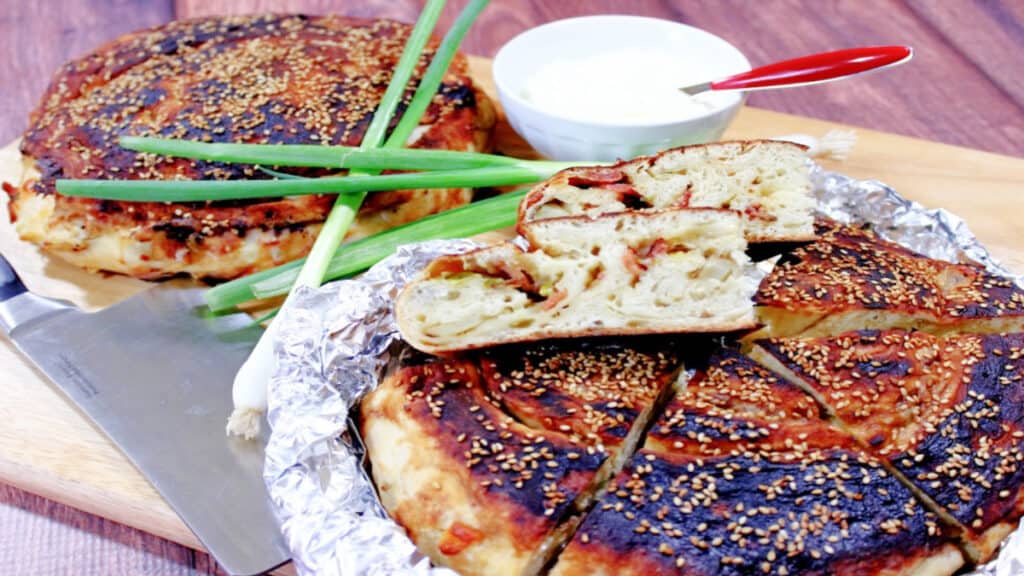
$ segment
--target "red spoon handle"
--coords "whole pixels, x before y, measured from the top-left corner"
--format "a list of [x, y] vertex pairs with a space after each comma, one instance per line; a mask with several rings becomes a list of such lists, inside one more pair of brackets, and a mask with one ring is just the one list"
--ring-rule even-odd
[[747, 90], [788, 85], [807, 84], [827, 81], [906, 61], [912, 56], [912, 49], [907, 46], [876, 46], [849, 49], [811, 55], [775, 63], [711, 82], [711, 90]]

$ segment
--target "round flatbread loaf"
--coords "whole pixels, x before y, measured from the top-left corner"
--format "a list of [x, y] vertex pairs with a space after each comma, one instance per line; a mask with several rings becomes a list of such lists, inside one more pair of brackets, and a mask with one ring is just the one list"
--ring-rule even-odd
[[[335, 199], [329, 195], [212, 203], [136, 203], [65, 197], [54, 192], [57, 178], [139, 179], [247, 179], [270, 178], [256, 167], [137, 153], [118, 147], [123, 135], [144, 135], [212, 142], [281, 143], [358, 145], [386, 88], [412, 27], [388, 20], [361, 20], [334, 16], [262, 15], [179, 21], [124, 36], [60, 68], [32, 116], [21, 145], [25, 172], [20, 185], [6, 184], [10, 215], [19, 235], [80, 266], [151, 279], [181, 274], [227, 279], [296, 259], [307, 252]], [[462, 56], [455, 58], [436, 97], [410, 142], [413, 147], [479, 151], [485, 149], [494, 119], [492, 105], [466, 74], [467, 62]], [[364, 236], [470, 201], [470, 189], [400, 191], [374, 194], [367, 199], [350, 234]], [[417, 68], [418, 80], [437, 45], [432, 41]], [[306, 170], [302, 176], [325, 176], [331, 172]]]

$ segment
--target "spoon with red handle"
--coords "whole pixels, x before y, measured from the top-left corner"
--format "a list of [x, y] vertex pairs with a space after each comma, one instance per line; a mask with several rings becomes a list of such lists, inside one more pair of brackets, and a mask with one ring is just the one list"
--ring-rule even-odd
[[899, 65], [912, 59], [913, 49], [907, 46], [893, 45], [855, 48], [811, 55], [783, 61], [756, 68], [749, 71], [708, 82], [680, 88], [683, 92], [692, 95], [707, 91], [750, 90], [773, 89], [820, 83], [839, 79], [884, 67]]

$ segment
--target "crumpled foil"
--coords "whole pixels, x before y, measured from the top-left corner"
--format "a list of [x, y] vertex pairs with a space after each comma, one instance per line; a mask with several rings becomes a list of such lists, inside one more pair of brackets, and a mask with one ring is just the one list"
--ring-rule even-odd
[[[430, 261], [441, 254], [464, 252], [480, 245], [466, 240], [440, 240], [405, 246], [360, 277], [298, 292], [277, 317], [279, 335], [275, 345], [277, 367], [270, 383], [268, 418], [272, 431], [266, 451], [265, 480], [299, 574], [342, 575], [455, 574], [450, 570], [432, 567], [396, 523], [387, 518], [366, 473], [361, 445], [349, 432], [349, 413], [363, 395], [375, 387], [399, 338], [391, 304], [401, 288]], [[843, 222], [869, 222], [881, 235], [924, 254], [949, 261], [976, 261], [995, 273], [1011, 277], [1024, 287], [1024, 277], [1012, 274], [995, 262], [958, 217], [944, 210], [927, 210], [879, 182], [857, 180], [813, 167], [812, 178], [821, 213]], [[977, 576], [1007, 576], [1024, 574], [1024, 531], [1018, 529], [1007, 541], [997, 559], [973, 572]]]

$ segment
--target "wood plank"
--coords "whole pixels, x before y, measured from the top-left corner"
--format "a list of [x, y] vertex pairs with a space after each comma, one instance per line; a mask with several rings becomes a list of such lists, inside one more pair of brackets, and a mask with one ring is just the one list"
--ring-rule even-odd
[[173, 18], [173, 0], [57, 0], [53, 1], [20, 1], [4, 2], [0, 22], [0, 63], [0, 81], [5, 95], [0, 102], [0, 143], [6, 143], [22, 133], [27, 125], [28, 115], [58, 67], [69, 60], [90, 52], [105, 42], [122, 34], [162, 23]]
[[[625, 4], [619, 0], [495, 0], [482, 15], [463, 43], [467, 52], [490, 57], [508, 40], [527, 28], [556, 19], [589, 14], [626, 13], [666, 18], [701, 27], [732, 42], [756, 65], [810, 53], [868, 44], [910, 44], [916, 48], [915, 60], [900, 68], [832, 84], [752, 94], [750, 106], [855, 125], [1005, 154], [1024, 156], [1024, 109], [1020, 106], [1022, 78], [1010, 71], [1023, 69], [1024, 49], [1023, 3], [1010, 0], [986, 2], [890, 2], [884, 3], [836, 2], [810, 3], [799, 0], [774, 0], [768, 9], [764, 3], [741, 0], [706, 2], [639, 0]], [[372, 0], [342, 7], [327, 0], [176, 0], [177, 15], [190, 16], [275, 10], [301, 10], [313, 13], [341, 12], [356, 16], [387, 16], [412, 21], [422, 2]], [[466, 0], [452, 0], [439, 25], [445, 30]], [[688, 55], [679, 55], [683, 64]]]
[[919, 20], [931, 27], [943, 39], [944, 43], [954, 48], [982, 72], [994, 84], [1000, 88], [1005, 96], [1016, 103], [1018, 107], [1024, 107], [1024, 77], [1007, 71], [1024, 69], [1024, 51], [1006, 48], [1015, 44], [1024, 32], [1024, 3], [1017, 0], [991, 0], [984, 2], [937, 2], [925, 0], [907, 0], [907, 4]]
[[17, 566], [15, 574], [159, 574], [163, 576], [227, 576], [207, 554], [184, 547], [152, 535], [17, 489], [0, 484], [0, 523], [6, 530], [0, 530], [0, 562], [5, 566]]
[[[794, 0], [778, 0], [767, 11], [761, 3], [736, 0], [701, 2], [639, 0], [625, 5], [619, 0], [544, 2], [540, 0], [495, 0], [466, 38], [466, 51], [491, 57], [504, 42], [525, 29], [550, 20], [586, 14], [624, 12], [673, 19], [708, 29], [736, 44], [755, 64], [811, 52], [869, 43], [910, 43], [918, 49], [915, 61], [901, 68], [836, 84], [754, 94], [750, 105], [857, 125], [1018, 156], [1024, 155], [1024, 120], [1022, 79], [1010, 71], [1021, 69], [1024, 56], [1024, 4], [1010, 0], [888, 3], [868, 6], [854, 2], [831, 2], [816, 5]], [[360, 17], [389, 17], [409, 21], [416, 16], [423, 0], [375, 0], [341, 5], [330, 0], [177, 0], [172, 11], [170, 0], [122, 2], [94, 0], [87, 2], [14, 2], [0, 19], [0, 52], [19, 56], [0, 61], [0, 80], [7, 96], [0, 105], [0, 143], [19, 135], [26, 125], [27, 115], [55, 69], [67, 59], [79, 56], [122, 33], [178, 17], [261, 11], [339, 12]], [[466, 0], [453, 0], [442, 17], [441, 26], [445, 30]]]

